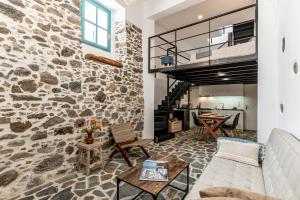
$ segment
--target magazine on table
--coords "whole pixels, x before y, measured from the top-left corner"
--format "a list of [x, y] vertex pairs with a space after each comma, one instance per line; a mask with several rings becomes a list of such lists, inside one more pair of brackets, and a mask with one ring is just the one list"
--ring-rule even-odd
[[148, 160], [144, 161], [140, 176], [140, 180], [159, 181], [168, 181], [168, 166], [167, 161], [159, 161], [151, 160]]

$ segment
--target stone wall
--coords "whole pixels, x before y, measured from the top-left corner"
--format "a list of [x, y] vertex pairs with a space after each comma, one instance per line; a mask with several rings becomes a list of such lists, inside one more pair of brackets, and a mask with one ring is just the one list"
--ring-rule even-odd
[[124, 64], [124, 68], [120, 69], [111, 66], [90, 61], [84, 59], [85, 52], [82, 52], [80, 18], [80, 0], [1, 0], [0, 5], [0, 113], [0, 192], [2, 196], [14, 194], [26, 190], [74, 170], [74, 163], [76, 155], [76, 143], [82, 139], [83, 134], [74, 130], [74, 124], [95, 116], [103, 122], [104, 129], [95, 135], [104, 142], [103, 148], [109, 153], [113, 147], [113, 142], [109, 128], [110, 124], [131, 121], [140, 137], [143, 129], [143, 103], [142, 62], [142, 32], [139, 28], [128, 22], [121, 22], [116, 24], [116, 53]]

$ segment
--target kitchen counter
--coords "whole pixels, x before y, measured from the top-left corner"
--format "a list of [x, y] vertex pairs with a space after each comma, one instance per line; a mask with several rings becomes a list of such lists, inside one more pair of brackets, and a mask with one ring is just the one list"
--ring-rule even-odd
[[[217, 109], [220, 110], [224, 110], [237, 111], [244, 111], [244, 109], [236, 109], [230, 108], [232, 109], [226, 108], [222, 108], [224, 109]], [[209, 108], [201, 108], [198, 110], [213, 110], [215, 109]]]
[[[215, 110], [211, 108], [199, 108], [201, 109], [197, 108], [176, 108], [173, 110]], [[244, 111], [244, 109], [235, 109], [231, 108], [233, 109], [225, 108], [223, 109], [219, 109], [217, 110], [222, 110], [237, 111]]]

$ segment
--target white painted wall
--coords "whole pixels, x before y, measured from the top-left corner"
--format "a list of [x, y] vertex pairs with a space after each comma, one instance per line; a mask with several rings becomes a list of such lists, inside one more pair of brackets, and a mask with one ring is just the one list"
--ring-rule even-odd
[[281, 42], [282, 38], [285, 37], [286, 39], [286, 49], [284, 53], [281, 50], [281, 46], [277, 49], [279, 54], [279, 102], [284, 105], [284, 112], [281, 114], [279, 114], [279, 127], [285, 129], [300, 138], [300, 71], [296, 76], [293, 72], [293, 66], [294, 62], [298, 62], [300, 65], [300, 22], [299, 24], [300, 16], [300, 0], [279, 0], [278, 3], [278, 8], [277, 14], [279, 17], [279, 33], [277, 41]]
[[155, 109], [157, 109], [158, 105], [160, 105], [162, 100], [166, 98], [165, 97], [167, 94], [167, 79], [165, 78], [156, 78], [155, 81], [155, 94], [154, 101]]
[[279, 25], [278, 20], [278, 1], [274, 0], [259, 0], [258, 3], [259, 16], [258, 25], [258, 141], [262, 142], [266, 142], [272, 129], [279, 126], [279, 102], [278, 89], [279, 85], [278, 78], [278, 54], [279, 50], [278, 29]]
[[144, 128], [143, 137], [146, 138], [154, 138], [154, 112], [155, 106], [154, 108], [155, 87], [154, 89], [155, 79], [154, 74], [149, 74], [148, 71], [148, 37], [154, 35], [155, 25], [154, 21], [152, 20], [144, 19], [143, 26], [143, 60], [144, 58], [143, 65], [144, 96], [144, 106], [145, 104], [144, 111]]
[[132, 23], [141, 28], [143, 27], [143, 21], [145, 17], [144, 12], [144, 2], [139, 1], [135, 1], [134, 3], [127, 4], [122, 0], [114, 0], [117, 2], [125, 8], [125, 12], [126, 20], [127, 20]]
[[138, 2], [133, 4], [128, 7], [127, 6], [126, 15], [126, 19], [129, 21], [134, 22], [134, 24], [140, 27], [142, 27], [147, 24], [145, 23], [144, 22], [144, 4], [142, 2]]
[[247, 130], [257, 130], [257, 84], [246, 84], [248, 85], [244, 85], [244, 128]]
[[[300, 82], [300, 77], [299, 72], [296, 76], [293, 72], [293, 63], [296, 61], [300, 62], [300, 39], [299, 35], [300, 29], [300, 25], [297, 21], [300, 17], [299, 8], [300, 10], [300, 1], [296, 0], [291, 0], [287, 1], [283, 0], [259, 0], [259, 73], [258, 96], [259, 100], [258, 107], [258, 139], [263, 142], [267, 141], [271, 129], [277, 127], [285, 129], [300, 138], [300, 120], [299, 116], [300, 110], [300, 92], [299, 88]], [[284, 36], [286, 39], [286, 50], [283, 54], [281, 50], [281, 41]], [[284, 112], [280, 114], [280, 103], [284, 104]]]

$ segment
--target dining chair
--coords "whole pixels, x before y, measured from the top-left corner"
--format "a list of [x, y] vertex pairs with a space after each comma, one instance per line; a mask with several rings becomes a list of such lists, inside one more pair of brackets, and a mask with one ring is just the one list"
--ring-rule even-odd
[[195, 126], [196, 126], [196, 138], [203, 134], [204, 129], [205, 129], [204, 125], [200, 122], [199, 121], [195, 112], [192, 112], [193, 121]]
[[239, 133], [236, 128], [238, 124], [240, 115], [240, 113], [237, 113], [235, 116], [232, 124], [223, 124], [221, 127], [221, 128], [232, 132], [230, 133], [234, 136], [239, 136]]

